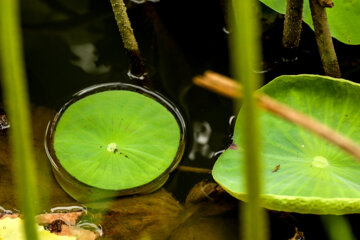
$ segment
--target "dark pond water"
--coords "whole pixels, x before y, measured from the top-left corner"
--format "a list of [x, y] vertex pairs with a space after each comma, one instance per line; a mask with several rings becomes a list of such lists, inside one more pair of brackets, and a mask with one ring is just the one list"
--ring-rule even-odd
[[[46, 124], [57, 110], [76, 92], [91, 85], [109, 82], [136, 83], [128, 77], [129, 61], [125, 54], [113, 15], [109, 1], [83, 0], [74, 1], [70, 0], [22, 0], [22, 20], [27, 71], [30, 97], [32, 104], [33, 125], [37, 158], [42, 211], [48, 211], [51, 207], [78, 204], [65, 194], [52, 177], [49, 163], [43, 151], [43, 137]], [[192, 77], [209, 69], [227, 75], [231, 75], [229, 67], [228, 29], [224, 19], [224, 9], [222, 0], [174, 1], [162, 0], [155, 3], [138, 4], [128, 1], [128, 12], [144, 59], [155, 89], [171, 99], [184, 114], [188, 130], [187, 146], [181, 165], [211, 169], [216, 159], [217, 153], [227, 147], [231, 142], [233, 118], [233, 102], [228, 99], [193, 85]], [[175, 171], [164, 187], [179, 203], [174, 200], [155, 206], [152, 213], [144, 206], [135, 211], [129, 205], [154, 206], [151, 197], [143, 201], [136, 198], [120, 204], [116, 201], [109, 203], [104, 207], [100, 204], [91, 206], [96, 210], [86, 221], [95, 221], [103, 226], [105, 234], [103, 239], [140, 239], [141, 232], [147, 230], [152, 239], [237, 239], [237, 208], [232, 199], [219, 200], [218, 204], [202, 206], [193, 211], [193, 205], [185, 204], [185, 200], [191, 188], [201, 180], [213, 181], [210, 175]], [[296, 59], [285, 59], [281, 45], [282, 17], [263, 5], [259, 16], [262, 22], [263, 56], [262, 68], [258, 73], [264, 75], [264, 81], [268, 82], [279, 75], [305, 73], [323, 74], [314, 36], [310, 28], [304, 25], [300, 50], [296, 55]], [[270, 235], [272, 239], [290, 239], [293, 235], [295, 226], [305, 232], [306, 239], [327, 239], [321, 222], [318, 216], [269, 212]], [[17, 209], [11, 177], [11, 161], [8, 155], [7, 136], [0, 136], [1, 140], [0, 150], [4, 153], [0, 157], [0, 206], [9, 209]], [[360, 82], [360, 47], [343, 45], [335, 40], [335, 45], [344, 78]], [[150, 218], [155, 220], [144, 223], [126, 220], [130, 216], [121, 212], [123, 208], [130, 209], [139, 215], [136, 219]], [[359, 223], [359, 216], [348, 216], [354, 226]], [[205, 214], [198, 209], [219, 209], [211, 214]], [[128, 225], [128, 230], [111, 230], [124, 224]], [[190, 213], [197, 212], [191, 219], [181, 217]], [[171, 215], [171, 219], [158, 217], [161, 215]], [[161, 227], [165, 224], [169, 225], [166, 231]], [[103, 221], [98, 220], [99, 216], [105, 216]], [[181, 224], [179, 228], [172, 227]]]

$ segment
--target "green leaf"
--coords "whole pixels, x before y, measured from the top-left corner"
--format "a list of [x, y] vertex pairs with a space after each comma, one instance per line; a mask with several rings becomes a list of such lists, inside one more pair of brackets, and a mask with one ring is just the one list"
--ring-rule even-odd
[[132, 91], [124, 90], [110, 90], [90, 95], [79, 100], [68, 107], [63, 114], [57, 124], [54, 136], [54, 147], [56, 155], [65, 170], [81, 182], [98, 188], [112, 190], [122, 190], [137, 187], [153, 181], [168, 169], [176, 158], [180, 142], [180, 129], [176, 120], [172, 113], [154, 99]]
[[[332, 36], [342, 42], [347, 44], [351, 44], [355, 45], [360, 44], [360, 31], [358, 31], [358, 27], [360, 24], [360, 0], [345, 1], [333, 0], [334, 6], [333, 8], [328, 8], [327, 13], [330, 30]], [[276, 11], [280, 13], [285, 14], [286, 10], [286, 0], [259, 0], [263, 3]], [[313, 24], [309, 5], [309, 1], [305, 0], [304, 1], [303, 20], [313, 29]]]
[[[360, 212], [360, 165], [354, 158], [335, 146], [312, 133], [286, 121], [278, 118], [269, 113], [262, 111], [260, 115], [260, 122], [262, 126], [263, 162], [262, 170], [264, 178], [263, 182], [262, 201], [264, 207], [275, 210], [304, 213], [323, 214], [343, 214]], [[360, 113], [358, 106], [360, 99], [360, 85], [349, 81], [313, 75], [300, 75], [296, 76], [280, 76], [262, 88], [261, 91], [286, 104], [318, 120], [357, 142], [360, 142], [360, 123], [359, 119]], [[224, 189], [237, 198], [243, 200], [247, 199], [243, 174], [244, 170], [244, 163], [243, 150], [238, 147], [237, 150], [229, 149], [224, 152], [217, 161], [213, 170], [213, 175], [215, 179]], [[240, 111], [235, 127], [234, 142], [238, 146], [242, 146], [243, 136], [241, 129], [244, 113]]]

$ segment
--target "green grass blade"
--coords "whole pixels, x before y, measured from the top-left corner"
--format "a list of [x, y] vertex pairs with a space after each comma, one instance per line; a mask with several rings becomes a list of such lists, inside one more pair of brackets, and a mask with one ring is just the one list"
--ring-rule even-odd
[[329, 237], [329, 239], [334, 240], [355, 240], [355, 238], [352, 233], [350, 224], [349, 223], [345, 218], [344, 216], [325, 215], [320, 217], [324, 225]]
[[14, 180], [16, 181], [18, 193], [17, 194], [24, 217], [25, 225], [25, 231], [27, 239], [36, 240], [37, 236], [34, 219], [36, 198], [37, 196], [34, 169], [34, 157], [31, 140], [30, 125], [31, 120], [29, 112], [29, 107], [24, 68], [20, 24], [19, 8], [17, 0], [2, 0], [0, 3], [0, 55], [3, 89], [7, 110], [11, 125], [10, 133], [15, 173], [14, 174]]
[[245, 174], [247, 186], [248, 202], [244, 210], [245, 214], [241, 222], [243, 223], [243, 230], [245, 239], [254, 240], [266, 239], [266, 233], [264, 221], [263, 211], [259, 206], [260, 204], [259, 195], [261, 191], [260, 155], [259, 127], [258, 120], [258, 112], [253, 93], [258, 87], [261, 80], [259, 74], [254, 73], [258, 68], [257, 64], [259, 63], [260, 53], [258, 17], [256, 15], [256, 11], [258, 2], [254, 0], [232, 0], [234, 15], [232, 23], [233, 38], [231, 42], [233, 71], [236, 79], [240, 80], [243, 85], [244, 105], [243, 105], [246, 116], [245, 119], [243, 129], [246, 140], [244, 144], [246, 163]]

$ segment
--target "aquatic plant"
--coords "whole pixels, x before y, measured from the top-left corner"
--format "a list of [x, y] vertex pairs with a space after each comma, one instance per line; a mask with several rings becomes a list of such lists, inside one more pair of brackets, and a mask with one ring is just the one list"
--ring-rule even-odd
[[[272, 210], [318, 214], [337, 214], [356, 213], [360, 212], [359, 176], [360, 166], [354, 158], [333, 145], [310, 132], [267, 113], [261, 111], [260, 120], [263, 127], [262, 132], [263, 149], [262, 154], [264, 161], [262, 171], [264, 175], [264, 186], [261, 198], [263, 206]], [[353, 140], [359, 142], [360, 137], [359, 132], [358, 110], [356, 104], [359, 100], [360, 85], [348, 81], [313, 75], [299, 75], [297, 76], [281, 76], [263, 87], [260, 91], [322, 122], [326, 125], [342, 133]], [[245, 137], [240, 128], [244, 122], [244, 111], [240, 110], [234, 133], [234, 141], [236, 148], [232, 147], [225, 151], [216, 162], [213, 171], [213, 175], [216, 181], [235, 197], [247, 201], [247, 194], [244, 182], [241, 176], [245, 166], [237, 160], [244, 158], [242, 143]]]
[[[113, 196], [149, 192], [156, 190], [164, 184], [170, 172], [175, 169], [181, 158], [184, 148], [184, 135], [185, 129], [184, 122], [179, 112], [166, 100], [161, 96], [150, 91], [142, 88], [126, 84], [106, 84], [95, 87], [89, 87], [90, 91], [84, 90], [64, 106], [56, 116], [49, 131], [47, 150], [54, 166], [54, 170], [60, 183], [66, 184], [61, 179], [64, 175], [83, 183], [86, 190], [90, 185], [90, 194], [81, 195], [81, 187], [77, 190], [70, 190], [72, 186], [64, 187], [75, 199], [83, 201]], [[61, 168], [59, 176], [57, 175], [59, 167]]]

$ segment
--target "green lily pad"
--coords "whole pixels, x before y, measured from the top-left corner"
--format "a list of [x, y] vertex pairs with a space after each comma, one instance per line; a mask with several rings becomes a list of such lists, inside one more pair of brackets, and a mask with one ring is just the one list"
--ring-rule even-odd
[[[261, 169], [263, 173], [262, 203], [265, 208], [281, 211], [320, 214], [343, 214], [360, 212], [360, 165], [353, 157], [327, 141], [308, 131], [262, 110], [260, 114], [263, 165]], [[280, 76], [259, 90], [278, 100], [320, 121], [355, 141], [360, 143], [360, 123], [359, 119], [360, 85], [349, 81], [314, 75], [300, 75], [296, 76]], [[242, 128], [243, 114], [241, 110], [235, 126], [234, 141], [237, 147], [226, 150], [217, 161], [213, 170], [213, 175], [216, 181], [227, 191], [238, 199], [246, 201], [247, 197], [244, 175], [243, 140]]]
[[[358, 27], [360, 24], [360, 0], [345, 1], [333, 0], [335, 7], [327, 9], [327, 13], [330, 30], [332, 36], [342, 42], [348, 44], [353, 44], [355, 45], [360, 44], [360, 31], [358, 31]], [[276, 11], [280, 13], [285, 14], [286, 10], [286, 0], [259, 0], [263, 3]], [[314, 29], [309, 5], [309, 1], [305, 0], [304, 2], [303, 15], [303, 20], [313, 29]]]
[[169, 109], [161, 104], [148, 94], [145, 95], [134, 91], [123, 89], [112, 89], [105, 91], [97, 92], [81, 98], [70, 104], [62, 113], [57, 122], [53, 138], [53, 146], [56, 157], [63, 168], [72, 176], [81, 182], [97, 188], [109, 190], [122, 190], [135, 188], [152, 182], [175, 168], [181, 157], [182, 151], [183, 134], [177, 120]]

